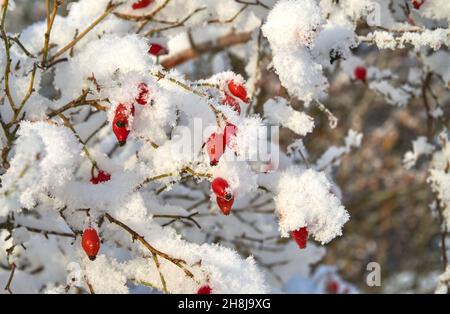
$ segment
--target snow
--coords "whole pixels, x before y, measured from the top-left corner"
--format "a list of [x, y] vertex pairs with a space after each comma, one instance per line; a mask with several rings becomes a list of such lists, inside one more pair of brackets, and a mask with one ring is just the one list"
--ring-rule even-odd
[[384, 96], [385, 96], [386, 101], [390, 104], [401, 107], [406, 106], [409, 102], [411, 95], [406, 89], [401, 87], [397, 88], [393, 86], [387, 81], [374, 81], [369, 83], [369, 88]]
[[342, 235], [342, 227], [349, 220], [349, 215], [339, 200], [330, 190], [332, 186], [323, 172], [318, 172], [311, 169], [303, 170], [298, 168], [292, 167], [283, 172], [278, 183], [278, 190], [275, 197], [275, 201], [279, 218], [280, 232], [283, 237], [288, 237], [290, 232], [306, 226], [308, 230], [315, 240], [323, 244], [327, 243], [337, 236]]
[[375, 42], [379, 49], [392, 49], [404, 48], [408, 45], [412, 45], [416, 50], [428, 46], [434, 50], [438, 50], [443, 46], [449, 46], [449, 34], [447, 29], [439, 28], [433, 30], [426, 30], [422, 32], [405, 32], [396, 38], [392, 33], [385, 31], [375, 31], [367, 35], [367, 40]]

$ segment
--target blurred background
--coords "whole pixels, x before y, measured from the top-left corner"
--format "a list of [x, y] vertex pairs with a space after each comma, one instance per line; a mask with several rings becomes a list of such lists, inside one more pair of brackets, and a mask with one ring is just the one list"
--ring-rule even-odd
[[[331, 145], [341, 145], [349, 128], [364, 133], [362, 147], [343, 158], [341, 166], [336, 169], [335, 178], [342, 191], [343, 201], [352, 217], [345, 226], [344, 236], [336, 239], [327, 245], [327, 253], [323, 263], [337, 265], [341, 276], [363, 292], [374, 293], [384, 292], [395, 293], [420, 292], [425, 293], [433, 292], [436, 286], [437, 277], [442, 271], [438, 222], [433, 217], [429, 205], [434, 198], [426, 182], [427, 173], [425, 165], [407, 171], [402, 164], [403, 154], [411, 148], [411, 141], [427, 133], [426, 122], [426, 113], [420, 99], [416, 99], [407, 108], [400, 108], [389, 105], [383, 98], [366, 88], [365, 83], [339, 79], [337, 71], [328, 75], [331, 85], [329, 97], [325, 103], [339, 120], [338, 128], [331, 130], [325, 116], [319, 112], [314, 115], [318, 124], [313, 134], [305, 138], [305, 144], [309, 151], [311, 160], [315, 160]], [[382, 51], [367, 48], [354, 53], [363, 57], [367, 63], [380, 69], [390, 69], [406, 77], [408, 65], [408, 50]], [[18, 32], [27, 25], [45, 18], [45, 1], [16, 0], [16, 9], [7, 22], [7, 31]], [[230, 50], [204, 54], [198, 59], [190, 62], [201, 66], [188, 66], [199, 70], [190, 74], [194, 78], [204, 78], [214, 73], [214, 66], [208, 66], [218, 55], [227, 68], [245, 76], [245, 63]], [[265, 99], [284, 93], [276, 76], [270, 72], [262, 73], [262, 91], [258, 98], [257, 110], [261, 110]], [[371, 260], [381, 264], [382, 286], [371, 288], [365, 284], [366, 266]], [[284, 149], [294, 135], [285, 129], [280, 136]], [[66, 1], [61, 11], [63, 15], [71, 1]], [[299, 108], [302, 104], [293, 104]]]

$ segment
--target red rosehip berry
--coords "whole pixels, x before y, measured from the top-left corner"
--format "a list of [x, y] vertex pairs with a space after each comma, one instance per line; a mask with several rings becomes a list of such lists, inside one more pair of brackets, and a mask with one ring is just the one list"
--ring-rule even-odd
[[245, 102], [247, 101], [247, 92], [244, 86], [241, 84], [236, 83], [232, 80], [228, 82], [228, 88], [231, 94]]
[[142, 9], [150, 5], [153, 1], [154, 0], [140, 0], [136, 2], [135, 1], [132, 5], [132, 8], [135, 10]]
[[148, 53], [152, 55], [157, 56], [168, 54], [168, 50], [166, 48], [159, 44], [155, 43], [151, 43], [149, 46], [149, 48]]
[[232, 206], [234, 202], [234, 198], [233, 196], [228, 200], [220, 197], [216, 197], [216, 201], [221, 211], [224, 215], [229, 215], [231, 211]]
[[332, 280], [327, 283], [326, 289], [329, 294], [337, 294], [339, 290], [339, 286], [337, 282], [333, 280]]
[[91, 261], [95, 260], [95, 259], [100, 248], [100, 240], [96, 230], [92, 228], [89, 227], [84, 230], [82, 237], [82, 246], [87, 255]]
[[224, 152], [224, 138], [223, 134], [215, 133], [213, 133], [208, 139], [206, 143], [206, 146], [207, 152], [209, 156], [211, 166], [217, 165], [220, 159]]
[[134, 105], [128, 106], [124, 104], [119, 104], [116, 109], [115, 114], [112, 125], [113, 131], [118, 141], [120, 146], [125, 145], [128, 136], [130, 132], [128, 127], [129, 123], [129, 119], [130, 115], [134, 116], [135, 108], [134, 110]]
[[211, 294], [212, 292], [212, 288], [207, 284], [204, 285], [199, 288], [198, 287], [197, 294]]
[[236, 126], [234, 124], [228, 123], [227, 123], [224, 130], [224, 144], [229, 146], [230, 142], [236, 135], [238, 130]]
[[110, 180], [111, 179], [111, 175], [109, 173], [102, 171], [104, 170], [99, 170], [97, 176], [92, 177], [90, 181], [93, 184], [97, 184], [105, 182]]
[[291, 231], [291, 236], [294, 241], [296, 242], [300, 249], [302, 249], [306, 248], [307, 244], [308, 236], [308, 232], [307, 227], [302, 227], [298, 229], [292, 232]]
[[222, 100], [222, 104], [230, 107], [240, 115], [241, 113], [241, 109], [238, 101], [233, 97], [229, 95], [225, 95], [227, 96]]
[[136, 100], [137, 103], [141, 105], [146, 105], [148, 101], [148, 97], [149, 91], [148, 87], [146, 83], [140, 83], [138, 86], [138, 95], [135, 100]]
[[212, 189], [214, 193], [215, 193], [217, 197], [222, 198], [229, 201], [233, 198], [233, 194], [231, 189], [228, 183], [224, 178], [218, 177], [213, 180], [211, 184]]
[[354, 69], [354, 75], [357, 80], [360, 80], [364, 82], [366, 81], [367, 70], [366, 68], [362, 66], [359, 66]]
[[414, 9], [419, 10], [421, 7], [425, 2], [425, 0], [412, 0], [412, 4], [414, 8]]

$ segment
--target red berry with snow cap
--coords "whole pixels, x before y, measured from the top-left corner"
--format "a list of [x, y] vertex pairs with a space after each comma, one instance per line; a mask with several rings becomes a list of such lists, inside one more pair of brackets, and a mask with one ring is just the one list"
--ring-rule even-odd
[[222, 100], [222, 104], [230, 107], [240, 115], [241, 113], [241, 109], [238, 101], [233, 97], [229, 95], [225, 95], [227, 96]]
[[197, 294], [211, 294], [212, 292], [212, 288], [207, 284], [204, 285], [199, 288], [198, 287]]
[[146, 105], [148, 102], [148, 97], [149, 91], [148, 86], [147, 84], [142, 82], [138, 86], [138, 95], [135, 100], [136, 100], [137, 103], [141, 105]]
[[100, 240], [96, 230], [92, 228], [89, 227], [84, 230], [82, 237], [82, 246], [85, 252], [91, 261], [95, 260], [95, 259], [100, 248]]
[[210, 161], [211, 166], [217, 165], [220, 159], [224, 152], [224, 138], [223, 134], [215, 133], [213, 133], [208, 139], [206, 143], [206, 148]]
[[242, 101], [247, 102], [247, 92], [245, 88], [242, 84], [236, 83], [235, 84], [234, 80], [232, 80], [228, 82], [228, 88], [231, 94], [241, 99]]
[[132, 9], [135, 10], [146, 8], [148, 6], [154, 1], [152, 0], [140, 0], [138, 1], [133, 3], [132, 5]]
[[228, 200], [220, 197], [216, 197], [216, 201], [218, 206], [223, 214], [225, 215], [229, 215], [231, 211], [233, 203], [234, 203], [234, 198], [233, 196]]
[[231, 189], [228, 183], [224, 178], [219, 177], [217, 178], [216, 178], [212, 181], [211, 186], [213, 191], [216, 195], [218, 197], [229, 201], [233, 198], [233, 194]]
[[118, 141], [120, 146], [125, 145], [128, 136], [130, 132], [129, 129], [129, 119], [130, 115], [134, 117], [134, 105], [128, 106], [124, 104], [119, 104], [116, 109], [115, 114], [112, 125], [113, 131]]
[[362, 66], [357, 66], [354, 71], [354, 75], [357, 80], [360, 80], [364, 82], [366, 81], [367, 71], [367, 69], [366, 68]]
[[100, 169], [97, 175], [97, 176], [92, 177], [90, 181], [93, 184], [97, 184], [105, 182], [110, 180], [111, 179], [111, 175], [108, 173]]
[[291, 236], [294, 241], [296, 242], [300, 249], [302, 249], [306, 248], [307, 244], [308, 236], [308, 231], [307, 227], [302, 227], [298, 229], [292, 232], [291, 231]]
[[148, 53], [152, 55], [157, 56], [168, 54], [168, 50], [160, 44], [156, 43], [150, 43]]

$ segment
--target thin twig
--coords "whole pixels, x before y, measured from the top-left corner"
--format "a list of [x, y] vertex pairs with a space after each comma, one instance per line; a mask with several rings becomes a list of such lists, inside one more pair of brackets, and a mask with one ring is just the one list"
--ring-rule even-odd
[[270, 7], [262, 2], [261, 0], [255, 0], [255, 2], [246, 1], [242, 0], [235, 0], [235, 2], [248, 5], [260, 6], [268, 10], [270, 10]]
[[16, 227], [16, 228], [20, 228], [21, 227], [25, 228], [29, 231], [35, 233], [43, 234], [47, 239], [48, 237], [48, 235], [52, 235], [64, 237], [76, 238], [76, 234], [72, 233], [70, 233], [55, 231], [46, 230], [38, 228], [22, 225], [18, 224]]
[[9, 39], [15, 42], [28, 57], [35, 59], [36, 57], [27, 49], [25, 47], [20, 41], [18, 36], [14, 36], [16, 37], [9, 37]]
[[84, 30], [70, 42], [56, 52], [50, 60], [50, 62], [54, 60], [76, 45], [79, 41], [104, 19], [115, 9], [123, 3], [119, 3], [113, 4], [110, 2], [107, 7], [104, 13], [96, 19]]
[[210, 20], [206, 22], [209, 24], [227, 24], [231, 23], [243, 12], [248, 8], [249, 4], [246, 4], [240, 8], [233, 16], [228, 19], [222, 21], [218, 19]]
[[53, 5], [53, 7], [51, 13], [47, 15], [47, 29], [44, 35], [44, 44], [42, 52], [42, 65], [44, 66], [46, 65], [49, 47], [50, 39], [50, 35], [56, 15], [58, 8], [62, 3], [64, 1], [60, 0], [54, 0]]
[[28, 89], [22, 101], [17, 109], [14, 113], [13, 121], [16, 121], [26, 103], [34, 91], [34, 86], [35, 76], [37, 68], [37, 63], [34, 63], [32, 73], [31, 71], [31, 76], [29, 84]]
[[154, 261], [156, 267], [159, 274], [162, 286], [163, 291], [166, 295], [167, 294], [169, 293], [167, 287], [166, 281], [162, 273], [160, 268], [160, 264], [158, 258], [156, 254], [152, 252], [153, 261]]

